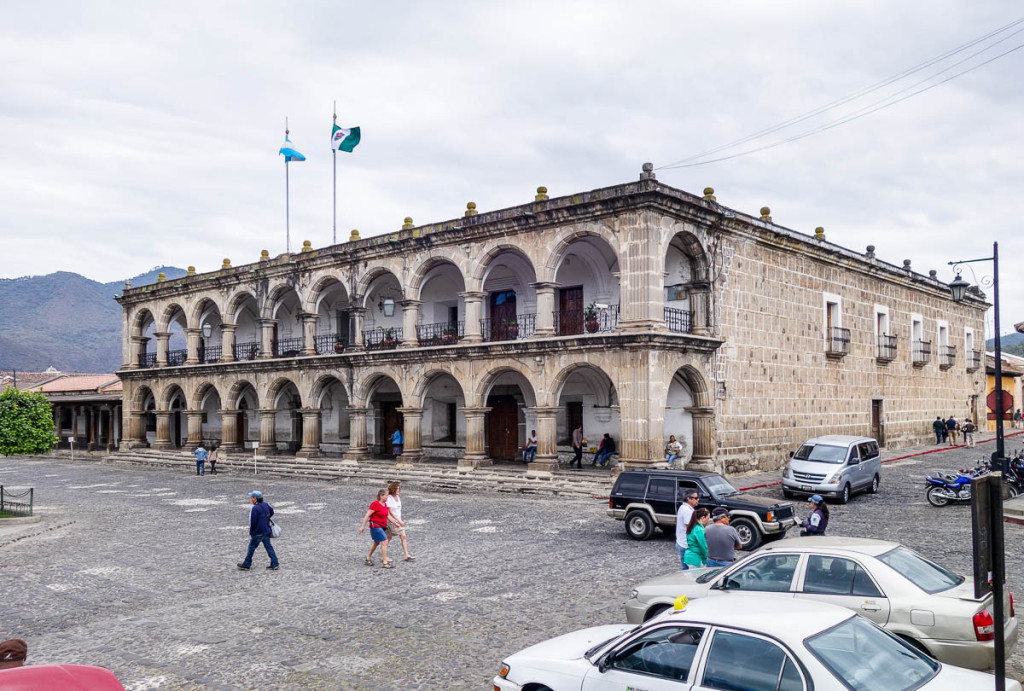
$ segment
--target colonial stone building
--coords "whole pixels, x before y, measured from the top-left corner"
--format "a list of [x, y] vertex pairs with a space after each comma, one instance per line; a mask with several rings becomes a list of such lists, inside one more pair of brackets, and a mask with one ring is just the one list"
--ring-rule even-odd
[[418, 227], [409, 218], [398, 232], [326, 247], [272, 257], [208, 273], [123, 291], [124, 442], [166, 448], [220, 441], [230, 452], [258, 444], [259, 452], [342, 455], [347, 462], [390, 452], [391, 433], [400, 426], [406, 438], [401, 461], [450, 456], [469, 468], [517, 456], [531, 429], [538, 433], [537, 468], [552, 469], [566, 457], [572, 428], [581, 423], [592, 447], [604, 432], [616, 439], [623, 463], [639, 466], [661, 460], [669, 433], [684, 441], [688, 465], [732, 471], [779, 466], [801, 439], [824, 432], [876, 435], [890, 448], [926, 440], [934, 415], [978, 409], [985, 301], [977, 291], [964, 303], [953, 303], [942, 281], [876, 259], [871, 247], [865, 255], [775, 224], [767, 207], [754, 217], [721, 206], [710, 189], [701, 198], [660, 184], [647, 164], [638, 182], [552, 199], [542, 187], [530, 203], [494, 212], [478, 212], [474, 203], [457, 219]]

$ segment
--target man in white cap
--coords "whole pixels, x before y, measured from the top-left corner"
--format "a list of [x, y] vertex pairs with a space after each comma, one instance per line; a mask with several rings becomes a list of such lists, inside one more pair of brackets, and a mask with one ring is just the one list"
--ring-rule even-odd
[[278, 558], [271, 543], [271, 518], [274, 513], [273, 507], [264, 502], [262, 492], [253, 490], [248, 495], [253, 503], [250, 512], [250, 539], [246, 556], [244, 561], [237, 564], [238, 569], [246, 571], [250, 570], [256, 548], [262, 543], [265, 548], [271, 561], [268, 570], [277, 570], [279, 566]]

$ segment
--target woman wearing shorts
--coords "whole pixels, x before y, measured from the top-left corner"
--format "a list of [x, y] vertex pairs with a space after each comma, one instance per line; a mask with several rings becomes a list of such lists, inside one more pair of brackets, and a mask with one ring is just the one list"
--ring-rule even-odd
[[411, 561], [416, 558], [408, 552], [407, 539], [405, 529], [405, 524], [402, 518], [402, 502], [399, 495], [400, 491], [400, 483], [396, 481], [388, 483], [387, 490], [388, 496], [386, 501], [386, 505], [389, 511], [389, 518], [387, 531], [390, 539], [397, 535], [400, 539], [406, 561]]
[[393, 568], [393, 562], [388, 559], [387, 554], [388, 538], [385, 531], [388, 521], [389, 510], [384, 502], [388, 492], [382, 489], [378, 491], [376, 500], [371, 503], [359, 529], [359, 533], [363, 533], [368, 522], [371, 530], [372, 545], [366, 557], [365, 562], [368, 566], [375, 566], [371, 556], [380, 544], [383, 568]]

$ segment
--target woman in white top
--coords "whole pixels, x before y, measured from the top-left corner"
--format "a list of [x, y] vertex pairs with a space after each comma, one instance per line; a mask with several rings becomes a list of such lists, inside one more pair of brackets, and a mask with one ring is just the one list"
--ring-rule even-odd
[[387, 487], [388, 495], [386, 502], [389, 512], [388, 532], [390, 533], [390, 538], [396, 535], [400, 538], [405, 561], [411, 561], [416, 558], [409, 553], [405, 528], [405, 523], [402, 518], [402, 503], [399, 495], [400, 491], [400, 482], [394, 481], [389, 483]]

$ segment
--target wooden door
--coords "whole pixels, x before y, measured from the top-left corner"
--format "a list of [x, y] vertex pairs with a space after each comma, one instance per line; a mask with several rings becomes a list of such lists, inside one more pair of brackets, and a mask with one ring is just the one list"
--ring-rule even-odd
[[489, 454], [491, 458], [509, 460], [517, 458], [519, 449], [518, 438], [518, 405], [514, 398], [508, 396], [490, 397], [487, 405], [492, 409], [488, 414], [487, 426]]
[[871, 436], [877, 440], [881, 446], [884, 442], [882, 432], [882, 427], [881, 423], [882, 417], [882, 405], [883, 401], [878, 399], [873, 399], [871, 410]]
[[583, 295], [583, 290], [582, 286], [559, 289], [559, 308], [558, 335], [569, 335], [583, 333], [584, 312]]
[[582, 425], [583, 419], [583, 411], [582, 402], [566, 402], [566, 409], [567, 437], [565, 444], [571, 444], [572, 434], [578, 426]]
[[[381, 436], [379, 440], [379, 453], [390, 456], [392, 453], [392, 445], [391, 440], [395, 430], [400, 428], [403, 422], [402, 415], [397, 409], [402, 404], [399, 402], [390, 402], [386, 401], [381, 403], [382, 420], [381, 431]], [[405, 434], [403, 429], [403, 442]]]
[[516, 300], [516, 295], [514, 291], [501, 291], [490, 294], [490, 341], [513, 340], [518, 337], [518, 330]]

